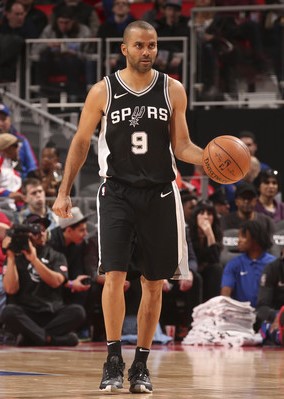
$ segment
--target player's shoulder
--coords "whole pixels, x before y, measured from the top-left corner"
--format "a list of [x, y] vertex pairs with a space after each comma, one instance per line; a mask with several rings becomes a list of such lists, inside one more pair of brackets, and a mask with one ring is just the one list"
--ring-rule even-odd
[[177, 90], [181, 90], [184, 91], [184, 87], [182, 83], [178, 80], [169, 76], [168, 77], [169, 85], [169, 89]]
[[89, 91], [86, 99], [86, 103], [94, 104], [98, 105], [101, 104], [105, 103], [107, 95], [106, 81], [103, 79], [93, 85]]
[[186, 94], [185, 89], [181, 82], [171, 77], [169, 77], [168, 80], [168, 88], [170, 97], [174, 105], [175, 102], [179, 103], [181, 100], [186, 101]]

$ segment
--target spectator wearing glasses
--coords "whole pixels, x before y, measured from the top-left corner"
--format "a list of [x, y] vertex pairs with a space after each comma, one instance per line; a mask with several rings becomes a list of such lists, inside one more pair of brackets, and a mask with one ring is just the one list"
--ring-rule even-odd
[[274, 222], [278, 222], [284, 219], [284, 203], [278, 200], [277, 196], [280, 190], [280, 180], [278, 170], [268, 169], [259, 173], [257, 180], [256, 181], [257, 186], [259, 191], [259, 195], [256, 202], [255, 210], [271, 218]]

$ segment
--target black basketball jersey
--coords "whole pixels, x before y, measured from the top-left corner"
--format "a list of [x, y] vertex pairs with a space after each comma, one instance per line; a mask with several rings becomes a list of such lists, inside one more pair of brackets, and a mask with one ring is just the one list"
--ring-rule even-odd
[[107, 86], [107, 101], [106, 112], [102, 119], [98, 145], [99, 153], [100, 176], [115, 178], [134, 186], [146, 186], [173, 181], [176, 176], [176, 165], [170, 142], [169, 125], [172, 109], [169, 99], [168, 86], [168, 76], [155, 70], [154, 77], [149, 86], [142, 91], [137, 92], [128, 87], [121, 79], [119, 71], [104, 78]]

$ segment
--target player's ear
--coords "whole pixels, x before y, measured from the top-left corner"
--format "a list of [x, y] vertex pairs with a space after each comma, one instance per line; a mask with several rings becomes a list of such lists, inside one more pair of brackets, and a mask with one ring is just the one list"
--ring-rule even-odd
[[127, 49], [125, 44], [123, 42], [121, 45], [121, 51], [124, 56], [126, 56], [127, 52]]

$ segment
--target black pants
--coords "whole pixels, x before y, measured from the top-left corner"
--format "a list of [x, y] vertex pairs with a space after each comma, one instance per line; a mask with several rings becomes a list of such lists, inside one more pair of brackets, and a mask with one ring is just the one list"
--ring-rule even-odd
[[76, 331], [79, 326], [85, 321], [85, 311], [83, 307], [79, 305], [69, 305], [54, 313], [45, 312], [39, 313], [28, 311], [17, 305], [10, 304], [5, 307], [2, 313], [2, 321], [5, 325], [6, 329], [17, 335], [22, 334], [32, 345], [41, 346], [46, 345], [46, 336], [55, 337], [64, 335], [72, 331]]

